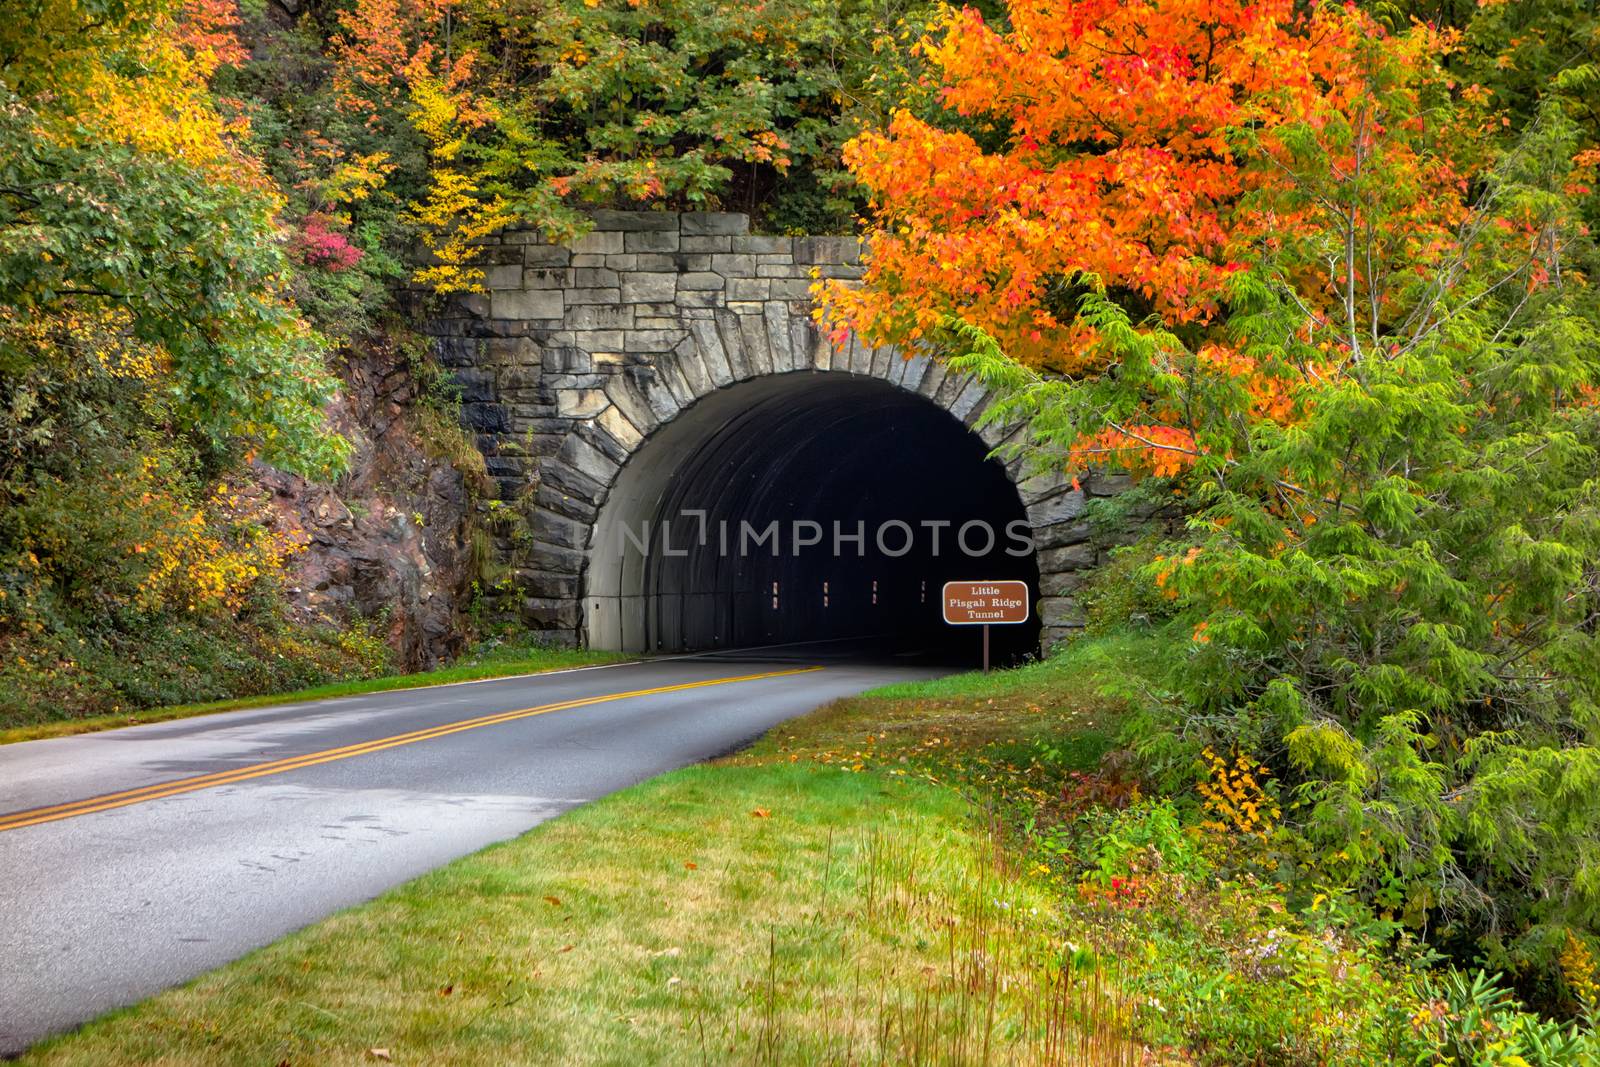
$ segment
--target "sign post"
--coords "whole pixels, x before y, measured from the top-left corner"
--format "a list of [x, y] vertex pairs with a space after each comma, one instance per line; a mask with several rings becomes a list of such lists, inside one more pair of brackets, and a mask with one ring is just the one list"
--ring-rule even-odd
[[1026, 582], [1013, 580], [990, 581], [953, 581], [945, 583], [942, 596], [944, 621], [951, 625], [982, 625], [983, 671], [990, 670], [990, 626], [1026, 623], [1029, 617], [1029, 590]]

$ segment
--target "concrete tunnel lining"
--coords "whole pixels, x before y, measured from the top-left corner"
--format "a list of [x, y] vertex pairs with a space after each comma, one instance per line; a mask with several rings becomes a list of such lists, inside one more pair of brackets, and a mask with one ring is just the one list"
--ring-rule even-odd
[[[972, 646], [974, 637], [944, 626], [939, 617], [939, 587], [954, 578], [1020, 578], [1038, 592], [1038, 562], [1005, 532], [1028, 516], [1008, 475], [977, 436], [939, 404], [871, 376], [800, 371], [757, 378], [715, 391], [685, 409], [637, 448], [619, 473], [592, 527], [583, 597], [586, 638], [591, 647], [637, 651], [685, 651], [888, 633], [910, 644]], [[899, 558], [878, 553], [874, 533], [889, 519], [901, 520], [918, 534], [917, 550]], [[996, 548], [978, 558], [964, 554], [952, 543], [959, 525], [980, 518], [996, 533]], [[1040, 631], [1034, 623], [996, 630], [996, 649], [1004, 657], [1037, 651]], [[783, 543], [776, 559], [758, 550], [740, 554], [741, 521], [761, 531], [776, 519]], [[790, 542], [796, 520], [812, 520], [823, 527], [823, 544], [795, 552]], [[929, 557], [929, 523], [948, 522], [938, 556]], [[868, 535], [864, 553], [848, 540], [858, 522]], [[836, 522], [846, 535], [841, 553], [834, 554], [830, 536]], [[706, 544], [701, 534], [694, 510], [706, 512]]]

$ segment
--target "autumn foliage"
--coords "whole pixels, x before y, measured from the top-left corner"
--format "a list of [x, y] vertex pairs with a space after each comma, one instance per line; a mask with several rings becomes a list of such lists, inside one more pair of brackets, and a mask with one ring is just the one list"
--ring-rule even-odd
[[950, 359], [993, 391], [986, 419], [1027, 426], [1009, 442], [1042, 473], [1068, 477], [1095, 466], [1128, 471], [1181, 519], [1139, 573], [1170, 606], [1175, 703], [1145, 724], [1139, 743], [1151, 765], [1180, 776], [1214, 770], [1200, 748], [1252, 751], [1294, 793], [1282, 807], [1315, 878], [1356, 891], [1387, 914], [1523, 973], [1550, 976], [1565, 936], [1600, 927], [1600, 864], [1585, 844], [1600, 835], [1600, 482], [1600, 328], [1590, 277], [1597, 263], [1585, 220], [1596, 156], [1567, 99], [1540, 104], [1520, 127], [1492, 109], [1494, 91], [1450, 72], [1455, 35], [1420, 24], [1387, 28], [1356, 7], [1291, 3], [1014, 0], [1003, 24], [962, 9], [920, 44], [936, 75], [940, 107], [854, 139], [845, 155], [872, 196], [866, 284], [825, 289], [823, 317], [834, 329]]
[[[1449, 43], [1429, 31], [1383, 40], [1383, 30], [1354, 9], [1278, 2], [1027, 2], [1009, 4], [1010, 27], [994, 28], [970, 8], [957, 11], [921, 46], [938, 76], [943, 113], [932, 122], [901, 110], [885, 131], [864, 133], [847, 147], [847, 160], [872, 196], [875, 211], [868, 284], [859, 290], [837, 285], [825, 294], [832, 326], [912, 349], [949, 350], [952, 320], [980, 328], [1026, 366], [1074, 375], [1095, 374], [1111, 361], [1093, 317], [1081, 313], [1079, 299], [1088, 287], [1111, 293], [1132, 313], [1206, 339], [1186, 373], [1248, 381], [1256, 414], [1284, 418], [1292, 407], [1293, 381], [1265, 371], [1214, 331], [1232, 282], [1247, 263], [1315, 228], [1315, 210], [1271, 195], [1295, 183], [1284, 132], [1323, 138], [1351, 169], [1396, 110], [1413, 111], [1426, 86], [1414, 62]], [[1081, 440], [1079, 459], [1172, 473], [1191, 464], [1197, 436], [1178, 411], [1157, 401]], [[1385, 162], [1407, 179], [1391, 193], [1416, 205], [1409, 218], [1385, 218], [1383, 240], [1421, 249], [1440, 244], [1460, 216], [1461, 179], [1449, 163], [1402, 145], [1410, 159]], [[1325, 316], [1336, 293], [1307, 274], [1289, 279], [1306, 302]]]

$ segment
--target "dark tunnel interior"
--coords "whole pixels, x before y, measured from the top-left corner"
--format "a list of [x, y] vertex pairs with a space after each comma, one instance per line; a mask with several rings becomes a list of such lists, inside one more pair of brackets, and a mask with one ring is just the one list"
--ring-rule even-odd
[[[869, 377], [811, 373], [759, 380], [724, 389], [679, 415], [629, 461], [596, 525], [585, 597], [590, 645], [650, 652], [698, 651], [851, 639], [953, 662], [976, 662], [981, 653], [980, 627], [951, 627], [941, 620], [941, 591], [946, 580], [1025, 580], [1037, 600], [1038, 573], [1018, 492], [980, 439], [946, 411], [924, 398]], [[1038, 651], [1038, 623], [993, 627], [991, 645], [995, 662], [1004, 663]]]

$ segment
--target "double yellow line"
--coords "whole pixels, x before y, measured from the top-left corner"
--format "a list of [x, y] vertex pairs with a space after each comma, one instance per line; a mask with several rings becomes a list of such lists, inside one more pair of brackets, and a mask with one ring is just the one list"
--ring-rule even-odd
[[0, 832], [79, 816], [364, 755], [466, 731], [559, 711], [619, 700], [813, 672], [823, 668], [812, 666], [792, 669], [714, 679], [587, 697], [498, 713], [307, 754], [93, 797], [77, 801], [27, 810], [0, 816]]

